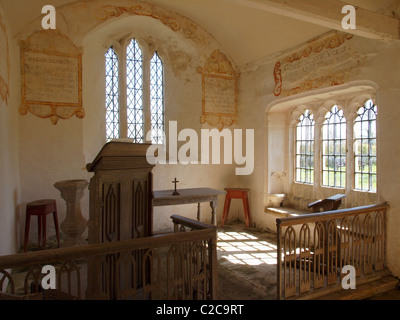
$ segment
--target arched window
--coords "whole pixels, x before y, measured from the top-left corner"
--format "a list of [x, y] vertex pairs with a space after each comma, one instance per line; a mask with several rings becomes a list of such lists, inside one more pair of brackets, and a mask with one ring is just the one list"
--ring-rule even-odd
[[315, 123], [312, 113], [311, 115], [308, 109], [299, 117], [299, 122], [297, 126], [296, 137], [296, 182], [310, 184], [314, 184], [314, 135]]
[[151, 134], [151, 143], [164, 144], [164, 71], [163, 63], [157, 52], [150, 53], [141, 49], [137, 40], [131, 38], [128, 45], [118, 51], [113, 47], [109, 48], [105, 55], [106, 101], [106, 137], [107, 141], [112, 139], [125, 138], [132, 139], [134, 143], [144, 143], [146, 139], [146, 134], [149, 130]]
[[377, 133], [376, 129], [377, 107], [372, 100], [368, 100], [358, 111], [357, 116], [354, 122], [354, 139], [355, 173], [355, 189], [359, 190], [376, 192], [377, 188]]
[[163, 65], [162, 61], [156, 52], [155, 52], [150, 62], [150, 100], [151, 122], [151, 138], [153, 143], [158, 144], [164, 144], [164, 84]]
[[127, 97], [127, 137], [133, 139], [135, 143], [144, 143], [144, 130], [143, 95], [143, 65], [142, 52], [136, 40], [132, 39], [127, 48], [126, 53], [126, 75]]
[[112, 46], [110, 47], [107, 52], [105, 56], [106, 66], [105, 64], [106, 74], [106, 139], [109, 140], [119, 138], [119, 72], [119, 68], [118, 57]]
[[346, 120], [341, 109], [339, 109], [336, 105], [332, 107], [331, 111], [326, 114], [322, 132], [323, 133], [322, 144], [322, 182], [323, 186], [342, 188], [345, 188], [346, 184]]

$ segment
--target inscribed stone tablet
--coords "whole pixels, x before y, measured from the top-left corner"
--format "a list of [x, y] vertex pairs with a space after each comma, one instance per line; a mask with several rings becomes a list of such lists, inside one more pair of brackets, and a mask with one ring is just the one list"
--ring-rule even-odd
[[79, 58], [75, 57], [59, 55], [52, 55], [44, 53], [32, 52], [28, 51], [24, 53], [24, 70], [25, 92], [24, 100], [27, 102], [45, 102], [57, 104], [58, 103], [75, 105], [79, 105]]

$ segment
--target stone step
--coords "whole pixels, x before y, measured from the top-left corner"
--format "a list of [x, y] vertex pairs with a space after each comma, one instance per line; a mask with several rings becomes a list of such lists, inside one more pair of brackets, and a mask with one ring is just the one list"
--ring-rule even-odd
[[386, 292], [396, 289], [397, 285], [399, 284], [399, 280], [391, 275], [387, 275], [379, 279], [361, 284], [356, 286], [356, 289], [352, 290], [353, 289], [345, 290], [344, 289], [334, 292], [318, 297], [317, 300], [362, 300], [367, 299]]
[[315, 290], [309, 292], [296, 297], [289, 298], [289, 300], [361, 300], [395, 289], [399, 283], [398, 279], [392, 276], [389, 270], [385, 269], [356, 279], [356, 290], [347, 290], [343, 289], [340, 283]]

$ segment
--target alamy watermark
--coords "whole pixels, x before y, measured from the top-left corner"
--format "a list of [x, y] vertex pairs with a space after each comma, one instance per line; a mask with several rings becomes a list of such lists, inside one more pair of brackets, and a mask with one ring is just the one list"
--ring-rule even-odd
[[46, 5], [42, 7], [42, 14], [46, 14], [42, 19], [42, 28], [46, 30], [49, 29], [56, 29], [56, 10], [54, 6], [50, 5]]
[[356, 9], [354, 6], [350, 5], [345, 5], [342, 9], [342, 13], [347, 15], [342, 19], [342, 28], [345, 30], [354, 29], [352, 30], [356, 29]]
[[[231, 165], [234, 163], [239, 166], [235, 169], [236, 175], [252, 175], [254, 168], [254, 129], [245, 129], [245, 138], [243, 138], [244, 131], [240, 129], [231, 130], [227, 129], [220, 131], [216, 129], [201, 129], [200, 137], [195, 129], [183, 129], [178, 134], [177, 121], [170, 121], [168, 135], [168, 147], [161, 145], [152, 145], [148, 148], [146, 156], [147, 160], [150, 164], [181, 164], [185, 165], [192, 164], [227, 164]], [[151, 131], [147, 135], [147, 140], [151, 140]], [[178, 148], [178, 142], [184, 142], [184, 144]], [[223, 149], [223, 161], [221, 161], [221, 149]]]
[[350, 265], [347, 265], [343, 267], [341, 273], [346, 275], [342, 277], [342, 281], [341, 284], [343, 289], [346, 290], [350, 290], [348, 289], [355, 290], [356, 288], [356, 271], [355, 267]]
[[52, 289], [56, 289], [56, 270], [54, 266], [50, 265], [45, 265], [44, 267], [43, 265], [41, 272], [42, 274], [46, 274], [42, 279], [41, 283], [41, 287], [45, 290]]
[[[50, 5], [45, 5], [42, 8], [41, 14], [46, 14], [42, 19], [42, 28], [46, 30], [49, 29], [56, 29], [56, 10], [54, 6]], [[356, 29], [356, 8], [352, 5], [345, 5], [342, 9], [342, 14], [347, 14], [342, 20], [342, 28], [345, 30]]]

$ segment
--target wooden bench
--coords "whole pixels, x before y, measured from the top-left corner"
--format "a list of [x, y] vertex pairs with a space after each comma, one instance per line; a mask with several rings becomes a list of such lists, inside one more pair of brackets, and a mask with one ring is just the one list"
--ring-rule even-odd
[[346, 197], [346, 194], [337, 194], [328, 198], [316, 201], [309, 204], [308, 203], [308, 208], [311, 208], [314, 214], [315, 213], [327, 211], [337, 210], [341, 204], [342, 200], [342, 199]]

